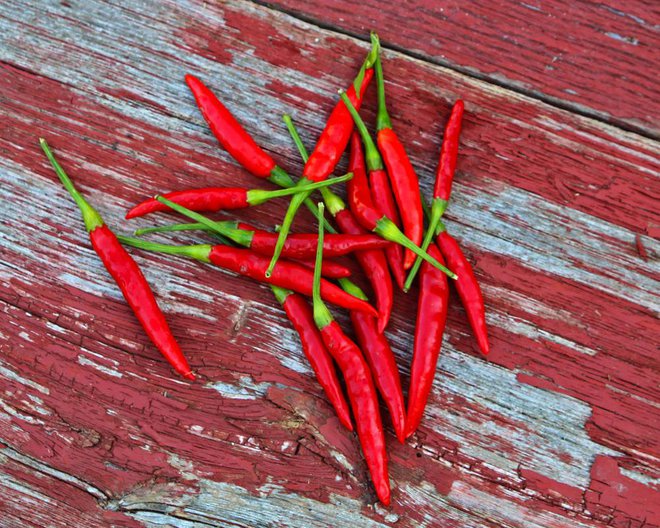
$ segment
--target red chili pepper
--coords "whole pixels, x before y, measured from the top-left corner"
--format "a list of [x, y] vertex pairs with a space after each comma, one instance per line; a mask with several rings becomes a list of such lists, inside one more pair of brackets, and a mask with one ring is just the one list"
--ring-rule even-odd
[[[258, 229], [246, 223], [233, 221], [215, 221], [214, 223], [224, 236], [238, 244], [247, 247], [260, 254], [271, 256], [278, 234]], [[324, 244], [324, 254], [331, 258], [344, 256], [357, 251], [385, 248], [393, 244], [376, 235], [366, 234], [366, 230], [361, 232], [364, 234], [353, 235], [341, 234], [326, 234]], [[282, 252], [282, 256], [291, 259], [313, 259], [318, 237], [314, 234], [293, 234], [288, 237]], [[201, 230], [212, 231], [207, 225], [197, 222], [137, 229], [134, 235], [139, 236], [152, 233]]]
[[[382, 170], [372, 170], [369, 174], [369, 179], [372, 183], [370, 191], [366, 175], [364, 156], [358, 132], [352, 133], [349, 163], [349, 169], [354, 176], [347, 185], [347, 197], [352, 211], [358, 220], [366, 215], [366, 219], [362, 221], [369, 226], [370, 212], [375, 209], [382, 215], [386, 216], [396, 224], [399, 225], [397, 212], [393, 202], [386, 173]], [[403, 249], [397, 244], [391, 244], [385, 251], [391, 271], [398, 285], [403, 288], [404, 275], [403, 264]]]
[[[364, 207], [362, 219], [364, 227], [378, 234], [384, 238], [403, 246], [445, 273], [455, 279], [454, 273], [449, 270], [423, 251], [401, 232], [397, 226], [388, 218], [373, 208]], [[364, 123], [355, 108], [347, 97], [345, 93], [341, 93], [341, 97], [349, 111], [361, 136], [366, 150], [365, 154], [367, 169], [371, 171], [383, 168], [381, 157]], [[422, 202], [418, 192], [417, 200]]]
[[[410, 436], [419, 426], [431, 389], [441, 348], [448, 307], [448, 281], [445, 275], [426, 263], [422, 263], [420, 275], [420, 291], [418, 302], [413, 358], [411, 368], [406, 427], [406, 437]], [[437, 260], [442, 261], [442, 256], [437, 247], [430, 245], [429, 251]]]
[[[434, 196], [430, 216], [428, 229], [421, 248], [426, 250], [435, 234], [436, 228], [447, 206], [450, 195], [457, 160], [460, 134], [464, 105], [459, 99], [454, 105], [448, 122], [445, 129], [439, 162], [436, 172], [436, 177], [434, 189]], [[404, 287], [405, 292], [409, 289], [420, 266], [421, 262], [418, 258], [409, 274]]]
[[64, 170], [56, 160], [45, 139], [40, 139], [41, 146], [62, 183], [79, 207], [93, 247], [107, 269], [121, 290], [123, 295], [150, 339], [177, 372], [190, 380], [194, 380], [194, 376], [179, 346], [171, 332], [163, 314], [159, 308], [152, 291], [137, 264], [123, 248], [114, 234], [104, 223], [100, 215], [79, 193]]
[[[353, 127], [353, 123], [344, 105], [339, 101], [331, 114], [312, 154], [307, 161], [301, 178], [296, 185], [303, 186], [311, 182], [319, 182], [325, 180], [333, 171], [348, 143]], [[379, 43], [375, 41], [349, 91], [354, 105], [360, 105], [367, 86], [373, 74], [372, 66], [378, 55], [379, 49]], [[309, 193], [301, 193], [292, 198], [284, 218], [282, 222], [278, 240], [267, 274], [271, 271], [277, 261], [298, 209], [305, 199], [309, 197]]]
[[321, 335], [315, 324], [312, 310], [305, 299], [292, 291], [272, 286], [275, 296], [283, 307], [294, 328], [298, 333], [301, 340], [303, 351], [316, 375], [318, 380], [335, 410], [340, 421], [349, 431], [353, 431], [348, 404], [345, 399], [338, 379], [332, 359], [325, 346]]
[[455, 283], [459, 296], [466, 311], [468, 319], [482, 353], [486, 356], [490, 350], [487, 331], [484, 302], [480, 287], [470, 264], [464, 255], [458, 243], [446, 230], [444, 225], [441, 221], [437, 230], [436, 242], [449, 265], [458, 272], [459, 278]]
[[[325, 259], [322, 265], [321, 273], [323, 277], [335, 279], [351, 277], [351, 269], [336, 261]], [[314, 262], [306, 259], [286, 259], [287, 261], [296, 263], [308, 269], [314, 269]]]
[[[422, 242], [423, 226], [423, 216], [418, 179], [403, 145], [392, 128], [391, 121], [386, 109], [384, 83], [381, 60], [376, 60], [376, 70], [378, 89], [377, 140], [378, 147], [385, 163], [402, 219], [406, 236], [417, 246]], [[412, 252], [407, 251], [404, 260], [404, 269], [412, 267], [415, 257]]]
[[[205, 244], [182, 246], [160, 244], [123, 236], [117, 236], [123, 244], [146, 250], [184, 256], [215, 265], [253, 279], [310, 296], [312, 292], [313, 273], [308, 269], [293, 262], [282, 261], [274, 270], [271, 277], [266, 278], [264, 273], [269, 261], [267, 257], [255, 253], [248, 249], [236, 248], [223, 245], [213, 245]], [[331, 282], [322, 279], [322, 294], [324, 299], [333, 304], [351, 310], [365, 311], [377, 317], [377, 311], [367, 303], [348, 294]]]
[[[323, 236], [323, 224], [319, 221], [319, 239], [314, 276], [313, 301], [313, 310], [314, 320], [321, 333], [325, 345], [337, 363], [344, 376], [351, 405], [356, 421], [357, 431], [369, 470], [379, 499], [385, 506], [389, 505], [391, 500], [384, 436], [376, 391], [370, 370], [359, 348], [343, 332], [321, 299], [321, 291], [320, 264], [322, 260]], [[324, 207], [320, 202], [319, 207], [322, 216]]]
[[[374, 292], [379, 315], [378, 320], [378, 330], [382, 333], [386, 327], [390, 317], [393, 301], [393, 291], [391, 277], [388, 271], [385, 254], [381, 250], [356, 251], [355, 256], [368, 279]], [[321, 191], [322, 196], [341, 231], [346, 234], [353, 235], [360, 235], [368, 233], [359, 223], [353, 214], [349, 211], [341, 198], [330, 190], [326, 188]], [[309, 158], [305, 147], [290, 116], [284, 115], [283, 119], [292, 138], [304, 162]]]
[[[256, 143], [229, 111], [208, 88], [198, 79], [191, 75], [186, 75], [186, 81], [192, 92], [199, 108], [213, 133], [219, 142], [239, 164], [257, 177], [264, 178], [281, 187], [288, 188], [295, 186], [294, 180], [262, 149]], [[313, 213], [317, 211], [314, 202], [307, 198], [304, 203]]]
[[[353, 310], [350, 315], [360, 347], [364, 354], [368, 363], [377, 388], [388, 408], [397, 437], [402, 444], [405, 440], [405, 434], [406, 418], [404, 402], [399, 373], [393, 352], [384, 334], [378, 331], [375, 318]], [[367, 297], [358, 286], [348, 281], [340, 281], [340, 285], [347, 292], [368, 302]]]
[[[191, 210], [195, 211], [216, 212], [222, 210], [240, 209], [262, 204], [268, 200], [314, 190], [323, 187], [350, 180], [353, 175], [347, 174], [343, 176], [308, 186], [273, 190], [251, 189], [224, 187], [215, 187], [183, 190], [164, 194], [166, 198]], [[131, 219], [155, 212], [165, 211], [170, 208], [152, 198], [140, 203], [132, 208], [126, 215], [126, 219]]]

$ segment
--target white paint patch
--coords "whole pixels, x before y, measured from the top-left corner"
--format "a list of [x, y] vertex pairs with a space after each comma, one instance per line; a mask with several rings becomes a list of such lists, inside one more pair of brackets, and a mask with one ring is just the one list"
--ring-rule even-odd
[[124, 377], [122, 373], [107, 367], [99, 364], [93, 361], [82, 355], [78, 355], [77, 361], [80, 365], [84, 366], [88, 366], [93, 368], [103, 373], [113, 377], [120, 378]]
[[[527, 528], [546, 528], [550, 526], [554, 528], [590, 528], [592, 524], [585, 524], [574, 519], [570, 519], [548, 511], [527, 508], [513, 500], [507, 500], [501, 496], [494, 496], [473, 487], [462, 481], [455, 481], [452, 485], [448, 498], [450, 503], [466, 511], [477, 517], [482, 517], [489, 527], [494, 523], [509, 526], [519, 526]], [[516, 495], [517, 500], [526, 500], [514, 491], [509, 494]]]
[[49, 395], [49, 389], [31, 380], [25, 378], [17, 374], [13, 371], [4, 366], [4, 363], [0, 361], [0, 376], [17, 382], [23, 385], [34, 389], [42, 393], [42, 394]]
[[206, 387], [217, 391], [222, 397], [230, 399], [255, 400], [264, 397], [267, 391], [273, 384], [265, 382], [261, 383], [255, 383], [249, 376], [242, 376], [236, 385], [218, 381], [205, 384]]
[[[432, 424], [438, 434], [458, 442], [461, 452], [487, 463], [513, 478], [517, 478], [518, 466], [530, 469], [560, 482], [585, 489], [590, 481], [590, 469], [596, 454], [618, 455], [619, 453], [593, 442], [585, 431], [585, 424], [591, 413], [590, 405], [560, 393], [543, 390], [517, 381], [516, 373], [488, 362], [463, 354], [446, 344], [440, 357], [434, 384], [434, 393], [442, 392], [445, 398], [453, 395], [483, 407], [487, 412], [509, 419], [509, 424], [485, 420], [482, 415], [465, 409], [459, 414], [441, 406], [429, 406], [426, 411], [430, 416], [426, 423]], [[569, 455], [571, 461], [567, 462], [560, 459], [559, 454]], [[475, 434], [479, 436], [479, 441], [469, 441]]]

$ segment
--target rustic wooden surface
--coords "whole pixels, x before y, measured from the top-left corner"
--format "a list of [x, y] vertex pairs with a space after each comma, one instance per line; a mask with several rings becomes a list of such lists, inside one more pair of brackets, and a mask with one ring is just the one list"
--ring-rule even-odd
[[[660, 527], [658, 300], [659, 96], [657, 86], [658, 3], [654, 2], [404, 2], [275, 2], [276, 6], [250, 2], [78, 0], [30, 2], [6, 0], [0, 4], [0, 174], [2, 178], [0, 366], [0, 526], [445, 527]], [[428, 192], [443, 124], [454, 98], [464, 97], [467, 110], [457, 179], [447, 222], [467, 251], [485, 291], [493, 352], [487, 360], [480, 356], [454, 297], [432, 397], [421, 429], [405, 446], [397, 443], [387, 423], [394, 499], [390, 510], [375, 504], [356, 438], [342, 431], [303, 357], [298, 342], [267, 288], [189, 261], [135, 252], [200, 379], [192, 385], [175, 377], [145, 336], [88, 243], [78, 213], [38, 149], [37, 137], [46, 136], [81, 190], [119, 232], [155, 221], [124, 222], [122, 213], [136, 200], [160, 190], [216, 184], [257, 184], [216, 146], [182, 79], [187, 71], [198, 75], [211, 86], [282, 165], [296, 174], [302, 168], [280, 121], [282, 112], [292, 113], [311, 147], [340, 88], [351, 80], [366, 48], [367, 27], [381, 31], [392, 115]], [[400, 296], [389, 333], [407, 386], [415, 306], [415, 293]], [[240, 216], [265, 226], [278, 222], [284, 210], [281, 201]], [[303, 214], [299, 229], [312, 229], [310, 216]], [[373, 93], [363, 115], [373, 120]]]

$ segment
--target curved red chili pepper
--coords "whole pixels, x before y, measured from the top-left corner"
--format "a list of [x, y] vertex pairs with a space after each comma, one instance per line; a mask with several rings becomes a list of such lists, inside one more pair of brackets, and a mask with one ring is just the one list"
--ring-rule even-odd
[[[150, 251], [179, 255], [209, 263], [253, 279], [310, 296], [312, 292], [313, 272], [297, 263], [284, 261], [274, 269], [271, 277], [266, 278], [264, 272], [269, 262], [268, 257], [259, 255], [248, 249], [238, 248], [228, 246], [203, 244], [187, 246], [181, 246], [161, 244], [119, 235], [118, 238], [123, 244]], [[322, 279], [321, 291], [323, 298], [331, 303], [349, 310], [365, 311], [377, 317], [377, 311], [366, 302], [347, 293], [331, 282]]]
[[[332, 112], [312, 154], [306, 161], [302, 177], [295, 186], [301, 186], [311, 182], [319, 182], [325, 180], [333, 171], [348, 143], [354, 125], [343, 102], [339, 101]], [[282, 222], [275, 250], [266, 274], [270, 274], [280, 255], [282, 247], [288, 235], [297, 211], [302, 203], [309, 197], [310, 193], [301, 193], [291, 200]], [[349, 91], [353, 98], [355, 104], [360, 104], [365, 90], [373, 74], [371, 68], [378, 54], [379, 48], [379, 42], [372, 43], [372, 47]], [[345, 96], [348, 101], [350, 96]]]
[[[455, 274], [431, 257], [403, 234], [397, 226], [390, 219], [374, 209], [364, 206], [364, 213], [361, 219], [364, 227], [380, 235], [386, 239], [401, 245], [437, 268], [443, 271], [451, 277], [456, 278]], [[348, 98], [345, 93], [340, 93], [341, 97], [349, 111], [364, 143], [366, 151], [365, 155], [368, 171], [382, 169], [382, 159], [361, 117]], [[418, 194], [417, 201], [421, 202], [421, 198]]]
[[197, 104], [213, 133], [219, 142], [236, 161], [254, 175], [261, 178], [269, 178], [276, 166], [275, 160], [259, 147], [234, 117], [212, 92], [198, 79], [192, 75], [188, 74], [185, 79], [196, 100]]
[[123, 295], [150, 339], [177, 372], [187, 378], [193, 380], [194, 376], [160, 309], [150, 288], [138, 265], [121, 245], [117, 238], [104, 223], [101, 217], [78, 192], [66, 173], [56, 160], [45, 139], [40, 139], [41, 146], [61, 181], [79, 206], [93, 247], [107, 269], [121, 290]]
[[[162, 195], [167, 199], [193, 211], [210, 211], [214, 212], [226, 209], [239, 209], [261, 204], [272, 199], [301, 193], [350, 180], [353, 176], [350, 174], [306, 186], [288, 188], [275, 190], [250, 189], [226, 187], [215, 187], [177, 191]], [[142, 216], [153, 212], [169, 210], [169, 206], [159, 201], [155, 197], [141, 203], [132, 208], [126, 215], [126, 219]]]
[[484, 302], [480, 287], [469, 262], [463, 253], [458, 243], [446, 230], [441, 224], [442, 231], [437, 235], [436, 241], [449, 266], [456, 270], [459, 277], [455, 284], [457, 290], [467, 314], [469, 323], [477, 340], [480, 350], [486, 356], [490, 350], [487, 331]]
[[[368, 366], [359, 348], [342, 331], [321, 299], [321, 289], [320, 266], [322, 259], [323, 235], [323, 223], [319, 221], [319, 239], [313, 285], [313, 311], [314, 319], [329, 353], [333, 356], [344, 376], [351, 405], [356, 420], [357, 432], [377, 494], [383, 504], [389, 505], [391, 499], [384, 436], [375, 386]], [[319, 207], [322, 217], [324, 208], [322, 202]]]
[[[377, 143], [386, 167], [402, 219], [405, 235], [417, 246], [421, 245], [423, 232], [423, 213], [418, 179], [403, 145], [394, 131], [386, 108], [383, 73], [380, 57], [376, 62], [376, 70], [378, 89]], [[415, 255], [410, 251], [405, 251], [404, 268], [409, 269], [415, 261]]]
[[[360, 138], [358, 132], [353, 132], [351, 139], [351, 144], [349, 162], [349, 170], [354, 175], [347, 185], [347, 198], [353, 213], [361, 224], [369, 226], [373, 219], [373, 210], [377, 211], [382, 218], [383, 214], [398, 225], [398, 214], [393, 203], [387, 203], [391, 198], [387, 176], [382, 169], [378, 169], [369, 171], [369, 179], [372, 183], [371, 188], [367, 180], [365, 162]], [[403, 249], [397, 244], [393, 244], [385, 250], [391, 271], [400, 287], [403, 287], [404, 274], [403, 265]]]
[[335, 360], [343, 374], [353, 413], [356, 418], [356, 424], [358, 436], [379, 500], [386, 506], [390, 505], [391, 497], [384, 435], [376, 391], [369, 368], [360, 350], [343, 332], [335, 320], [320, 329], [323, 340], [328, 350]]
[[[333, 110], [319, 139], [304, 168], [302, 177], [312, 181], [321, 181], [328, 177], [334, 170], [349, 142], [354, 126], [353, 120], [344, 103], [340, 100]], [[365, 68], [362, 80], [357, 79], [345, 93], [356, 108], [360, 108], [364, 94], [373, 76], [373, 68]], [[359, 97], [356, 91], [356, 83], [359, 84]]]
[[[384, 252], [380, 250], [356, 251], [355, 256], [360, 266], [366, 275], [374, 293], [378, 315], [378, 330], [383, 332], [389, 321], [393, 304], [393, 287]], [[366, 232], [348, 209], [343, 209], [337, 212], [333, 212], [336, 223], [342, 232], [350, 234], [362, 234]]]
[[[462, 118], [465, 104], [459, 99], [454, 105], [448, 122], [445, 129], [438, 166], [436, 170], [436, 178], [434, 188], [434, 196], [431, 209], [428, 229], [421, 248], [426, 251], [435, 233], [441, 218], [447, 206], [451, 190], [457, 160]], [[404, 285], [404, 292], [409, 289], [421, 263], [420, 259], [417, 259]]]
[[353, 311], [350, 315], [360, 347], [366, 358], [378, 389], [388, 408], [398, 440], [403, 443], [405, 439], [405, 433], [406, 415], [399, 373], [393, 352], [384, 334], [378, 331], [376, 324], [376, 319], [361, 312]]
[[350, 416], [350, 411], [339, 382], [332, 359], [325, 346], [321, 335], [315, 324], [311, 308], [303, 297], [291, 291], [273, 286], [273, 291], [276, 297], [283, 307], [294, 328], [300, 336], [303, 351], [315, 373], [317, 378], [325, 393], [335, 410], [340, 421], [349, 431], [354, 431]]
[[[418, 302], [413, 358], [411, 368], [406, 427], [406, 437], [410, 436], [419, 426], [431, 389], [441, 348], [448, 307], [448, 281], [446, 275], [432, 267], [427, 263], [423, 263], [420, 272], [420, 290]], [[443, 261], [442, 256], [437, 247], [431, 245], [428, 252], [439, 261]]]
[[[325, 259], [322, 264], [321, 273], [323, 277], [332, 278], [332, 279], [345, 278], [349, 277], [352, 273], [350, 269], [339, 262], [328, 259]], [[314, 263], [312, 260], [304, 259], [293, 259], [286, 259], [287, 261], [294, 262], [308, 269], [314, 269]]]

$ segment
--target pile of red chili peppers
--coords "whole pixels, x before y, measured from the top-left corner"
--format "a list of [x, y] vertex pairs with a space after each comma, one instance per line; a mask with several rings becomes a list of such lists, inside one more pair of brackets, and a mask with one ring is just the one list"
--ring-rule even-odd
[[[385, 404], [398, 440], [403, 442], [418, 429], [432, 386], [448, 310], [449, 277], [453, 280], [481, 352], [489, 352], [483, 297], [471, 266], [441, 220], [449, 201], [456, 166], [464, 105], [460, 99], [454, 105], [444, 131], [430, 209], [422, 198], [417, 176], [387, 112], [379, 38], [373, 33], [371, 47], [353, 83], [342, 92], [310, 156], [306, 151], [289, 115], [283, 118], [305, 163], [302, 178], [297, 182], [258, 145], [210, 89], [190, 74], [185, 79], [206, 121], [220, 144], [249, 172], [284, 189], [268, 190], [218, 187], [180, 190], [142, 201], [126, 214], [127, 219], [159, 211], [175, 211], [195, 222], [136, 230], [136, 236], [157, 232], [201, 230], [213, 234], [219, 243], [183, 246], [164, 244], [114, 234], [77, 190], [42, 138], [41, 146], [66, 189], [79, 206], [92, 245], [120, 289], [148, 336], [178, 373], [193, 381], [194, 375], [170, 329], [142, 272], [123, 246], [185, 256], [267, 283], [299, 335], [305, 354], [340, 421], [350, 432], [355, 427], [379, 501], [390, 504], [390, 485], [378, 393]], [[414, 346], [406, 408], [398, 367], [384, 331], [393, 309], [393, 282], [406, 293], [419, 273], [419, 291]], [[235, 221], [210, 219], [199, 212], [241, 209], [283, 196], [292, 196], [279, 234]], [[375, 73], [378, 101], [375, 141], [359, 115], [360, 104]], [[304, 203], [319, 220], [319, 233], [288, 234], [298, 207]], [[349, 277], [352, 270], [335, 258], [353, 254], [371, 286], [374, 304]], [[356, 342], [346, 335], [332, 315], [325, 302], [349, 310]], [[347, 147], [349, 151], [349, 174], [338, 178], [330, 178]], [[347, 203], [329, 187], [347, 180]], [[309, 196], [318, 189], [323, 201], [315, 204]], [[336, 366], [343, 377], [348, 400], [344, 394]], [[334, 224], [323, 217], [326, 208]], [[312, 308], [304, 296], [313, 298]]]

